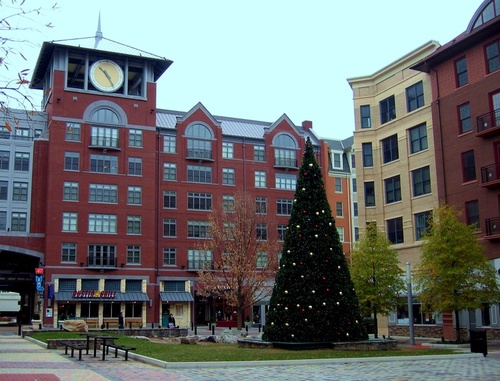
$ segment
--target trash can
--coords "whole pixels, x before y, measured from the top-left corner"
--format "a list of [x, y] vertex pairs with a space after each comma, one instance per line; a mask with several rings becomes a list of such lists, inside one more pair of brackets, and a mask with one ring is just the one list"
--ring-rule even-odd
[[486, 358], [487, 354], [487, 341], [486, 330], [482, 329], [471, 329], [470, 332], [470, 343], [471, 353], [482, 353]]
[[168, 328], [169, 326], [169, 314], [163, 314], [162, 317], [162, 327], [164, 328]]

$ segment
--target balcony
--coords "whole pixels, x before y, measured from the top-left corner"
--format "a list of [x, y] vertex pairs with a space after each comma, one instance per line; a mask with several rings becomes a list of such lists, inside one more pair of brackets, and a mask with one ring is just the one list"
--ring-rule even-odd
[[500, 186], [500, 162], [495, 164], [489, 165], [481, 168], [481, 186], [488, 188], [495, 188]]
[[298, 163], [297, 159], [293, 158], [279, 157], [275, 157], [275, 161], [274, 166], [275, 168], [294, 169], [298, 169]]
[[206, 161], [211, 162], [215, 161], [213, 159], [212, 152], [211, 150], [197, 149], [187, 149], [187, 152], [186, 159], [191, 160], [193, 160], [201, 162]]
[[499, 240], [500, 238], [500, 217], [496, 217], [494, 218], [486, 219], [485, 221], [485, 225], [486, 233], [485, 238], [489, 240]]
[[188, 260], [187, 267], [187, 271], [210, 270], [214, 270], [214, 264], [213, 260]]
[[476, 136], [483, 137], [489, 137], [495, 135], [500, 134], [500, 109], [497, 109], [489, 113], [477, 117], [477, 131]]
[[97, 149], [101, 149], [104, 151], [108, 150], [112, 150], [119, 151], [120, 149], [120, 143], [119, 138], [106, 137], [100, 136], [92, 136], [91, 139], [91, 143], [89, 147], [90, 148]]
[[87, 263], [87, 268], [103, 270], [104, 269], [116, 269], [117, 267], [117, 260], [116, 256], [111, 257], [93, 256], [89, 256], [87, 257], [88, 265]]

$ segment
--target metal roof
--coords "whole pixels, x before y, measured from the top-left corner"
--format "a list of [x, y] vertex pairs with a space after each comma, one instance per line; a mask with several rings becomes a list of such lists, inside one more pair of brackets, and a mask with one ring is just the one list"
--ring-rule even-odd
[[194, 301], [193, 297], [190, 292], [184, 291], [185, 292], [179, 291], [175, 292], [160, 292], [160, 297], [162, 302], [190, 302]]

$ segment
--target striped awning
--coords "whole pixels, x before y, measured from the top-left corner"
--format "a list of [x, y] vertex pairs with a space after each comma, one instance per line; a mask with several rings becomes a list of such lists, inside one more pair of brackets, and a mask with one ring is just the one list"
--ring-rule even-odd
[[56, 292], [54, 295], [55, 301], [73, 301], [86, 302], [90, 301], [95, 302], [143, 302], [151, 300], [146, 293], [140, 292], [124, 292], [126, 293], [117, 292], [113, 298], [109, 297], [73, 297], [73, 291], [63, 291], [61, 292]]
[[160, 292], [160, 297], [162, 302], [190, 302], [194, 301], [194, 300], [190, 292], [186, 292], [186, 291], [182, 292], [178, 291], [179, 292]]

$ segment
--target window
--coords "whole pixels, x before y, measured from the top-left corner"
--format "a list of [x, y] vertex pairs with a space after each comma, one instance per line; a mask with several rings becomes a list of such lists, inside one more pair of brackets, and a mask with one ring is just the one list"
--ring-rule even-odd
[[365, 182], [364, 186], [365, 188], [365, 205], [366, 207], [375, 206], [375, 188], [373, 180], [368, 182]]
[[222, 205], [224, 213], [225, 212], [234, 212], [235, 202], [235, 196], [233, 195], [223, 195]]
[[201, 124], [194, 124], [186, 129], [187, 143], [187, 158], [204, 159], [212, 160], [212, 156], [211, 141], [213, 137], [212, 132], [209, 128]]
[[0, 231], [6, 231], [7, 229], [7, 212], [5, 211], [0, 211]]
[[353, 216], [356, 217], [357, 217], [359, 212], [358, 207], [358, 202], [353, 202]]
[[163, 266], [175, 266], [176, 264], [176, 248], [163, 248]]
[[397, 218], [387, 220], [387, 232], [389, 241], [393, 244], [399, 244], [404, 242], [403, 235], [403, 225], [402, 216]]
[[9, 165], [10, 155], [9, 151], [0, 151], [0, 170], [9, 170]]
[[362, 129], [371, 128], [371, 109], [370, 105], [361, 105], [360, 108], [360, 113], [361, 127]]
[[185, 281], [165, 281], [163, 282], [164, 286], [164, 291], [167, 292], [182, 292], [186, 291], [186, 285]]
[[455, 61], [456, 86], [459, 87], [466, 85], [468, 82], [467, 59], [464, 57], [461, 58]]
[[431, 193], [431, 189], [430, 170], [429, 165], [412, 171], [413, 196], [416, 197], [422, 195]]
[[28, 199], [28, 183], [26, 182], [19, 182], [15, 181], [14, 183], [13, 181], [13, 189], [12, 200], [15, 201], [27, 201]]
[[212, 171], [211, 167], [198, 166], [188, 165], [187, 169], [188, 173], [187, 181], [201, 183], [212, 183]]
[[76, 182], [64, 182], [63, 189], [63, 200], [66, 201], [78, 201], [79, 189], [79, 184]]
[[212, 206], [212, 194], [206, 193], [202, 193], [188, 192], [188, 210], [211, 210]]
[[100, 173], [104, 173], [117, 174], [118, 172], [118, 157], [116, 156], [103, 155], [91, 154], [90, 159], [90, 172]]
[[140, 280], [135, 280], [127, 279], [126, 282], [125, 287], [125, 291], [128, 292], [142, 292], [142, 289], [143, 281], [139, 279]]
[[262, 241], [267, 241], [268, 237], [268, 229], [267, 224], [256, 224], [256, 236], [257, 240]]
[[432, 213], [431, 211], [425, 211], [427, 212], [423, 212], [415, 214], [414, 219], [415, 217], [415, 237], [417, 241], [421, 240], [426, 233], [430, 220]]
[[267, 253], [260, 252], [258, 253], [257, 254], [256, 263], [256, 267], [259, 268], [266, 268], [268, 265], [268, 257]]
[[343, 169], [342, 168], [341, 153], [333, 153], [333, 161], [332, 159], [333, 164], [333, 168], [339, 169]]
[[76, 279], [61, 279], [60, 277], [59, 282], [59, 291], [75, 291], [76, 289]]
[[207, 221], [194, 221], [190, 220], [189, 222], [188, 220], [188, 235], [187, 233], [188, 238], [209, 238], [209, 222]]
[[192, 249], [188, 249], [188, 269], [213, 269], [213, 257], [211, 251], [198, 250]]
[[425, 123], [418, 126], [409, 129], [410, 149], [411, 154], [412, 154], [428, 149], [427, 130], [426, 124]]
[[277, 173], [276, 176], [275, 180], [276, 186], [277, 189], [296, 190], [296, 185], [297, 179], [296, 175], [290, 174], [285, 174]]
[[474, 152], [473, 150], [461, 154], [463, 155], [462, 156], [462, 161], [463, 181], [465, 182], [472, 181], [476, 179], [475, 161]]
[[63, 212], [62, 221], [62, 231], [65, 232], [75, 232], [77, 231], [78, 215], [77, 213], [69, 212]]
[[230, 168], [223, 168], [222, 171], [222, 184], [227, 185], [235, 185], [235, 173], [234, 169]]
[[163, 180], [166, 181], [175, 181], [177, 180], [177, 176], [176, 165], [175, 163], [164, 163], [163, 170]]
[[0, 200], [7, 200], [8, 198], [8, 185], [9, 185], [8, 181], [0, 181]]
[[142, 174], [142, 158], [133, 157], [129, 157], [128, 160], [128, 174], [130, 175], [141, 176]]
[[342, 193], [342, 178], [335, 177], [335, 192], [338, 193]]
[[356, 168], [356, 164], [355, 155], [354, 153], [350, 155], [351, 161], [351, 169], [355, 169]]
[[141, 233], [141, 216], [127, 216], [127, 234], [132, 235], [140, 235]]
[[176, 138], [175, 136], [165, 135], [163, 137], [163, 152], [166, 153], [176, 153]]
[[265, 197], [257, 197], [255, 198], [256, 206], [256, 213], [259, 214], [266, 214], [267, 212], [267, 198]]
[[345, 242], [345, 238], [344, 227], [338, 227], [336, 228], [338, 233], [340, 242]]
[[104, 203], [110, 203], [117, 204], [118, 189], [117, 185], [97, 184], [90, 184], [89, 195], [89, 202]]
[[174, 219], [164, 219], [163, 222], [163, 237], [176, 237], [176, 220]]
[[395, 98], [394, 95], [383, 100], [379, 102], [380, 112], [381, 124], [387, 123], [388, 122], [396, 118]]
[[486, 46], [486, 56], [488, 68], [488, 73], [491, 73], [496, 71], [500, 69], [500, 40], [498, 40]]
[[459, 125], [460, 129], [459, 133], [465, 133], [471, 131], [472, 131], [472, 122], [471, 118], [470, 103], [466, 103], [459, 106], [458, 105], [459, 117]]
[[142, 188], [137, 186], [128, 186], [127, 195], [127, 204], [130, 205], [141, 205], [142, 203]]
[[284, 241], [286, 237], [286, 233], [287, 227], [286, 225], [279, 225], [277, 226], [278, 236], [278, 241]]
[[466, 215], [466, 219], [467, 225], [475, 225], [475, 226], [479, 231], [480, 227], [479, 208], [479, 205], [478, 200], [474, 200], [465, 203]]
[[234, 157], [234, 144], [229, 142], [222, 142], [222, 158], [233, 159]]
[[75, 152], [65, 152], [65, 157], [64, 170], [73, 171], [78, 171], [79, 169], [79, 161], [80, 157], [79, 153]]
[[118, 279], [105, 279], [104, 288], [104, 290], [109, 291], [118, 291], [118, 293], [121, 289], [121, 281]]
[[76, 262], [76, 253], [77, 247], [76, 243], [62, 243], [61, 248], [61, 262]]
[[291, 199], [277, 199], [277, 214], [280, 215], [291, 215], [293, 206], [293, 200]]
[[294, 168], [297, 167], [296, 152], [296, 144], [294, 139], [290, 136], [286, 134], [279, 134], [273, 139], [273, 143], [275, 156], [275, 165], [282, 167], [290, 167]]
[[177, 205], [176, 204], [176, 191], [170, 191], [164, 191], [163, 194], [163, 207], [167, 209], [176, 209]]
[[336, 202], [336, 217], [343, 217], [343, 203], [341, 202]]
[[127, 264], [134, 264], [136, 265], [141, 264], [141, 246], [137, 245], [128, 245], [127, 248]]
[[91, 130], [91, 145], [95, 147], [115, 148], [119, 148], [118, 129], [114, 128], [93, 126]]
[[363, 166], [364, 167], [373, 167], [373, 156], [372, 143], [362, 143]]
[[143, 145], [143, 137], [142, 130], [134, 129], [129, 129], [129, 145], [130, 147], [134, 147], [141, 148]]
[[74, 141], [79, 142], [81, 138], [80, 139], [81, 133], [81, 127], [79, 123], [66, 123], [66, 133], [65, 140], [68, 141]]
[[255, 187], [258, 188], [265, 188], [266, 186], [266, 172], [260, 171], [255, 171], [255, 176], [254, 174], [255, 182]]
[[357, 180], [356, 178], [352, 178], [352, 191], [353, 193], [357, 193]]
[[265, 146], [261, 145], [254, 145], [254, 160], [257, 161], [264, 162], [265, 160]]
[[354, 241], [357, 241], [355, 242], [359, 241], [359, 227], [354, 227]]
[[383, 162], [386, 163], [399, 159], [398, 141], [397, 134], [382, 140], [382, 146]]
[[11, 217], [11, 231], [14, 232], [26, 232], [27, 230], [27, 213], [23, 212], [12, 212]]
[[116, 267], [116, 246], [112, 245], [105, 245], [89, 244], [88, 247], [88, 265], [91, 267], [95, 266], [102, 267]]
[[401, 200], [401, 186], [400, 177], [399, 175], [384, 180], [385, 188], [386, 204], [396, 202]]
[[88, 233], [117, 233], [117, 215], [101, 214], [89, 214], [88, 225]]
[[423, 82], [421, 81], [407, 88], [406, 89], [407, 111], [410, 112], [424, 106], [424, 99]]

